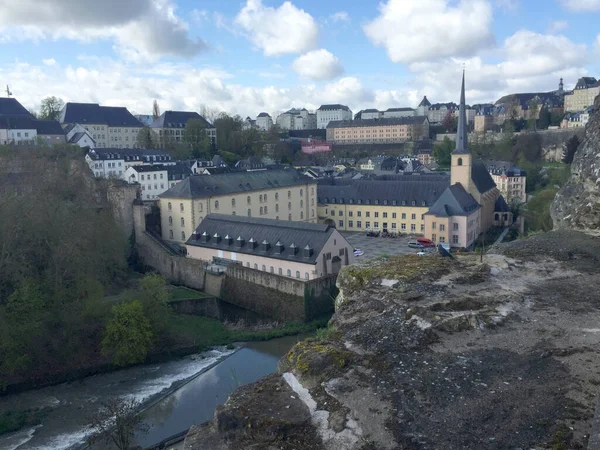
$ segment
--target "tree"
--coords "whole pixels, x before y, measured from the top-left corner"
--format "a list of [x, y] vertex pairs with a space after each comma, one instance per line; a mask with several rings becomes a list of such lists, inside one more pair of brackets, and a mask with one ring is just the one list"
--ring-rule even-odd
[[64, 106], [64, 101], [61, 99], [54, 96], [46, 98], [42, 100], [40, 108], [39, 119], [42, 120], [58, 120], [62, 109]]
[[185, 127], [182, 141], [188, 145], [194, 158], [208, 158], [210, 155], [211, 144], [210, 137], [207, 135], [205, 123], [200, 119], [189, 119]]
[[566, 147], [564, 152], [563, 161], [566, 164], [571, 164], [573, 161], [576, 152], [580, 144], [580, 141], [577, 135], [573, 135], [566, 143]]
[[538, 118], [539, 107], [540, 107], [539, 103], [534, 99], [529, 103], [528, 110], [529, 108], [528, 114], [528, 119], [526, 123], [527, 129], [531, 130], [535, 130], [537, 122]]
[[138, 295], [144, 308], [144, 315], [148, 318], [153, 334], [157, 337], [163, 333], [166, 327], [168, 319], [171, 314], [171, 309], [167, 302], [170, 298], [170, 294], [168, 290], [165, 280], [161, 275], [155, 274], [148, 274], [140, 282]]
[[111, 399], [101, 403], [101, 407], [97, 414], [89, 420], [92, 431], [92, 434], [89, 440], [90, 447], [97, 443], [104, 448], [111, 443], [115, 445], [119, 450], [128, 450], [132, 448], [133, 438], [137, 435], [147, 433], [149, 429], [148, 425], [144, 423], [142, 417], [138, 413], [141, 407], [140, 403], [132, 398], [123, 398], [119, 399]]
[[529, 201], [524, 208], [525, 222], [529, 231], [541, 231], [545, 232], [553, 230], [553, 222], [550, 213], [550, 208], [558, 190], [553, 187], [548, 187], [536, 193]]
[[453, 142], [446, 136], [442, 142], [434, 145], [433, 151], [433, 155], [437, 162], [439, 166], [444, 167], [449, 167], [451, 164], [451, 155], [454, 148]]
[[240, 154], [241, 140], [241, 136], [243, 120], [240, 116], [230, 116], [225, 113], [221, 113], [214, 121], [214, 125], [217, 130], [217, 144], [219, 150], [221, 150]]
[[449, 109], [448, 111], [442, 122], [442, 125], [446, 132], [449, 133], [456, 132], [457, 130], [457, 121], [453, 114]]
[[153, 105], [153, 120], [155, 120], [161, 116], [159, 115], [161, 115], [159, 106], [157, 100], [154, 100]]
[[153, 149], [158, 147], [157, 142], [158, 138], [151, 129], [151, 128], [146, 126], [142, 128], [138, 133], [137, 140], [139, 147], [145, 149]]
[[103, 355], [110, 356], [115, 365], [122, 366], [139, 363], [144, 361], [152, 344], [153, 336], [149, 319], [145, 316], [143, 304], [139, 301], [132, 302], [115, 305], [112, 309], [112, 317], [108, 322], [106, 326], [104, 337], [101, 344]]
[[539, 118], [537, 122], [537, 128], [540, 129], [547, 129], [551, 124], [552, 116], [550, 110], [545, 106], [543, 106], [540, 111], [539, 116]]

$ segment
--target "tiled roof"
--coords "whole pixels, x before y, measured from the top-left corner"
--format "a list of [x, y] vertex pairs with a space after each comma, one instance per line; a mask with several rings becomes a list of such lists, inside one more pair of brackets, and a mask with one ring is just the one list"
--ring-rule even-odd
[[414, 111], [414, 109], [409, 107], [402, 107], [400, 108], [389, 108], [384, 112], [399, 112]]
[[112, 127], [136, 127], [140, 128], [144, 125], [137, 119], [124, 107], [107, 107], [92, 103], [76, 103], [68, 102], [62, 109], [60, 118], [60, 122], [64, 124], [76, 123], [83, 124], [93, 124], [106, 125]]
[[63, 129], [58, 121], [54, 120], [38, 120], [34, 123], [36, 123], [36, 127], [38, 135], [64, 135], [67, 133]]
[[575, 87], [575, 89], [586, 89], [592, 87], [597, 84], [597, 82], [596, 78], [592, 77], [583, 77], [578, 80], [578, 81]]
[[319, 111], [332, 110], [342, 110], [349, 111], [349, 107], [345, 105], [337, 104], [328, 104], [324, 105], [321, 105], [318, 109]]
[[37, 120], [27, 116], [21, 115], [10, 116], [0, 116], [0, 129], [11, 129], [15, 130], [24, 129], [33, 130], [31, 129], [36, 129], [37, 124]]
[[494, 212], [510, 212], [510, 208], [502, 195], [500, 195], [496, 201], [495, 204]]
[[186, 243], [188, 245], [221, 250], [225, 250], [288, 261], [310, 264], [315, 264], [319, 255], [335, 229], [325, 224], [316, 224], [247, 217], [216, 214], [209, 214], [203, 220]]
[[168, 180], [181, 180], [192, 175], [191, 168], [185, 163], [178, 163], [171, 165], [165, 166], [168, 173]]
[[396, 206], [431, 206], [449, 185], [449, 179], [445, 177], [426, 178], [405, 176], [401, 179], [388, 181], [370, 180], [361, 180], [345, 181], [343, 185], [318, 184], [319, 203], [330, 204], [336, 203], [349, 204], [389, 205]]
[[259, 113], [257, 117], [270, 117], [270, 115], [269, 114], [265, 112], [260, 112], [262, 113]]
[[376, 109], [374, 109], [370, 108], [372, 109], [367, 109], [360, 111], [363, 113], [367, 113], [380, 112]]
[[523, 93], [506, 95], [498, 100], [495, 104], [497, 106], [505, 104], [515, 103], [519, 104], [522, 108], [527, 109], [533, 100], [539, 101], [542, 105], [557, 106], [562, 106], [563, 104], [561, 97], [552, 92], [547, 92], [545, 93]]
[[161, 164], [157, 164], [153, 165], [134, 165], [130, 166], [131, 169], [139, 173], [155, 172], [166, 171], [168, 170], [168, 166]]
[[140, 160], [140, 161], [155, 157], [159, 161], [169, 161], [173, 159], [168, 153], [162, 150], [148, 149], [136, 149], [114, 148], [95, 148], [87, 153], [89, 157], [95, 160], [105, 160], [122, 159], [128, 161]]
[[384, 118], [380, 119], [364, 119], [354, 120], [330, 121], [327, 127], [328, 129], [333, 128], [343, 128], [364, 127], [387, 126], [400, 125], [423, 124], [428, 118], [424, 116], [412, 116], [410, 117]]
[[34, 118], [29, 111], [24, 107], [14, 98], [8, 98], [0, 97], [0, 116], [10, 115], [11, 116], [25, 116], [30, 118]]
[[427, 213], [429, 215], [433, 215], [437, 217], [465, 216], [471, 214], [476, 210], [480, 208], [480, 206], [469, 192], [468, 193], [460, 183], [455, 183], [444, 191]]
[[479, 192], [482, 194], [496, 187], [496, 185], [482, 160], [476, 160], [472, 162], [471, 171], [471, 178]]
[[209, 176], [201, 175], [195, 175], [187, 178], [159, 196], [166, 198], [202, 198], [220, 195], [236, 194], [242, 192], [249, 192], [258, 190], [290, 187], [314, 182], [314, 181], [292, 169], [270, 170], [217, 174]]
[[151, 128], [184, 128], [190, 119], [199, 119], [203, 123], [206, 128], [213, 128], [213, 125], [209, 123], [206, 119], [196, 112], [176, 111], [166, 111], [152, 123]]

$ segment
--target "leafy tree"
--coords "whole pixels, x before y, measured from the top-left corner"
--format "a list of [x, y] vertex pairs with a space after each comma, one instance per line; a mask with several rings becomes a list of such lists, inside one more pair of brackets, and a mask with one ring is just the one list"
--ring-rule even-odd
[[538, 102], [536, 100], [532, 100], [530, 103], [528, 108], [529, 112], [528, 119], [526, 123], [527, 129], [532, 130], [536, 128], [537, 121], [538, 117], [538, 111], [540, 106]]
[[450, 110], [449, 110], [444, 118], [442, 122], [442, 125], [444, 129], [447, 133], [452, 133], [457, 131], [457, 120], [454, 116]]
[[553, 222], [550, 213], [550, 208], [555, 196], [557, 192], [557, 189], [553, 187], [549, 187], [537, 192], [529, 201], [524, 208], [525, 222], [529, 231], [541, 231], [545, 232], [553, 230]]
[[39, 119], [44, 120], [58, 120], [61, 111], [64, 106], [64, 101], [61, 99], [54, 96], [50, 96], [42, 100], [40, 108]]
[[571, 164], [573, 161], [576, 152], [580, 144], [580, 141], [577, 135], [573, 135], [566, 143], [566, 147], [564, 152], [563, 161], [566, 164]]
[[225, 113], [221, 113], [214, 121], [214, 125], [217, 130], [217, 146], [219, 150], [221, 150], [240, 154], [241, 140], [241, 136], [243, 120], [240, 116], [230, 116]]
[[123, 398], [121, 399], [111, 399], [102, 403], [99, 412], [89, 420], [92, 430], [92, 434], [89, 440], [90, 447], [95, 449], [94, 444], [98, 444], [105, 448], [113, 444], [118, 450], [130, 450], [132, 447], [133, 440], [136, 435], [147, 433], [149, 429], [148, 425], [143, 422], [142, 416], [138, 413], [141, 408], [141, 404], [133, 398]]
[[439, 166], [444, 167], [449, 167], [451, 163], [451, 155], [454, 149], [453, 142], [446, 136], [442, 142], [434, 145], [433, 151], [433, 155], [437, 162]]
[[201, 119], [190, 119], [186, 124], [183, 137], [183, 142], [189, 146], [192, 156], [196, 158], [208, 158], [210, 154], [211, 142], [209, 137], [206, 132], [206, 127], [204, 123]]
[[560, 126], [561, 123], [563, 119], [563, 114], [558, 112], [553, 111], [551, 114], [551, 126]]
[[155, 274], [148, 274], [140, 282], [139, 290], [137, 295], [140, 298], [144, 308], [144, 313], [150, 323], [153, 334], [158, 337], [165, 331], [167, 322], [171, 313], [171, 309], [167, 302], [170, 298], [170, 294], [168, 290], [165, 280], [161, 275]]
[[145, 149], [152, 149], [157, 148], [158, 141], [157, 137], [150, 127], [142, 127], [138, 133], [137, 140], [139, 147]]
[[551, 125], [552, 117], [551, 113], [547, 107], [543, 106], [540, 111], [539, 116], [539, 118], [537, 122], [537, 128], [540, 129], [546, 129]]
[[102, 354], [106, 356], [110, 356], [115, 365], [122, 366], [139, 363], [144, 361], [152, 344], [153, 337], [150, 322], [144, 313], [144, 306], [139, 300], [114, 306], [112, 310], [113, 317], [109, 320], [106, 326], [104, 337], [101, 344], [102, 348]]
[[159, 106], [157, 100], [154, 100], [153, 105], [153, 120], [155, 120], [161, 116], [159, 115], [161, 115]]

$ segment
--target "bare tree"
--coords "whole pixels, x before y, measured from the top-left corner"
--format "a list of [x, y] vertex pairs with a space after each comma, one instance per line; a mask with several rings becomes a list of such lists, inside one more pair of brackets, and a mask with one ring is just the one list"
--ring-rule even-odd
[[157, 100], [154, 100], [153, 105], [153, 120], [156, 120], [161, 115], [159, 106]]
[[128, 450], [132, 448], [132, 444], [135, 434], [146, 434], [149, 430], [148, 425], [143, 422], [141, 417], [138, 413], [140, 406], [139, 402], [133, 399], [112, 399], [102, 403], [102, 407], [94, 417], [90, 420], [93, 433], [88, 441], [88, 445], [91, 449], [97, 443], [102, 449], [107, 443], [112, 443], [120, 450]]

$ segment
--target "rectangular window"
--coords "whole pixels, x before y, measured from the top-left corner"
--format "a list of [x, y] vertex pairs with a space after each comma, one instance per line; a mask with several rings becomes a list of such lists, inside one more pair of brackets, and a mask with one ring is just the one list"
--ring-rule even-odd
[[425, 225], [423, 224], [421, 224], [421, 230], [419, 230], [423, 233], [425, 230]]
[[411, 216], [411, 220], [416, 220], [416, 214], [412, 214]]
[[343, 216], [343, 211], [340, 210], [338, 215], [341, 216]]
[[379, 222], [374, 222], [374, 228], [377, 229], [379, 228]]
[[440, 224], [439, 228], [439, 232], [440, 230], [441, 232], [445, 231], [445, 226], [444, 224]]
[[417, 231], [416, 230], [416, 226], [415, 224], [411, 224], [411, 232]]
[[335, 211], [333, 210], [331, 210], [331, 216], [335, 216]]
[[392, 230], [396, 230], [397, 228], [396, 223], [392, 223]]
[[379, 212], [375, 212], [375, 216], [373, 217], [378, 218], [379, 216]]
[[402, 219], [406, 219], [406, 213], [402, 213], [401, 217]]
[[343, 228], [344, 224], [344, 221], [343, 220], [339, 220], [339, 224], [340, 228]]
[[383, 218], [387, 218], [388, 216], [387, 212], [384, 212], [383, 214]]
[[348, 223], [349, 228], [353, 228], [353, 222], [351, 219]]
[[353, 217], [353, 212], [351, 211], [349, 211], [348, 214], [349, 217]]
[[362, 213], [363, 212], [359, 211], [357, 213], [357, 217], [361, 217]]
[[437, 225], [437, 224], [436, 222], [432, 222], [432, 229], [435, 230]]
[[357, 221], [357, 228], [361, 228], [362, 227], [362, 223], [361, 221]]
[[406, 230], [406, 225], [407, 224], [403, 223], [401, 225], [401, 230], [404, 230], [402, 231]]
[[432, 234], [432, 241], [435, 242], [437, 238], [437, 235], [436, 234]]
[[368, 221], [366, 222], [365, 223], [366, 228], [370, 228], [370, 222]]
[[366, 217], [369, 218], [370, 216], [370, 212], [366, 212]]
[[458, 244], [459, 242], [459, 236], [457, 235], [453, 235], [453, 242], [454, 244]]
[[397, 218], [397, 214], [396, 213], [392, 213], [392, 218], [395, 219]]
[[453, 226], [453, 230], [456, 231], [459, 229], [458, 224], [459, 223], [454, 223]]

